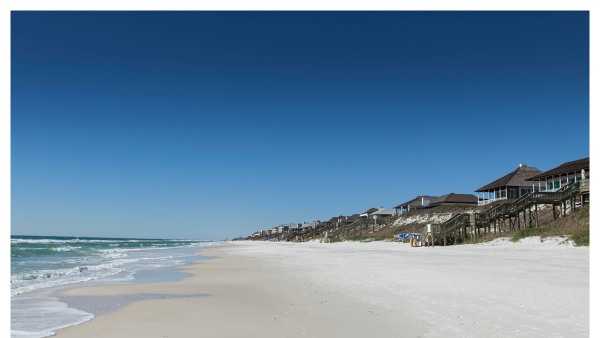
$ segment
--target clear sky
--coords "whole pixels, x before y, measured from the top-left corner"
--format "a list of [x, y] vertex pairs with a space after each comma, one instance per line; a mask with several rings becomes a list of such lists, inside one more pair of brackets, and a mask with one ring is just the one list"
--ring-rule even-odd
[[12, 175], [12, 234], [212, 239], [245, 235], [283, 223], [308, 221], [358, 213], [377, 206], [392, 207], [423, 194], [469, 193], [515, 169], [522, 162], [546, 171], [564, 162], [589, 156], [589, 21], [588, 12], [13, 12], [11, 25]]

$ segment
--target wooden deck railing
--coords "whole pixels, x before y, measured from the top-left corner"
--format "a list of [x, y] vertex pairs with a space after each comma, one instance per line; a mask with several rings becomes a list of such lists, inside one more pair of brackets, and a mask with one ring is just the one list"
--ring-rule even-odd
[[499, 198], [487, 199], [478, 200], [478, 206], [485, 205], [498, 201], [502, 200], [506, 200], [508, 198], [506, 197], [497, 197]]

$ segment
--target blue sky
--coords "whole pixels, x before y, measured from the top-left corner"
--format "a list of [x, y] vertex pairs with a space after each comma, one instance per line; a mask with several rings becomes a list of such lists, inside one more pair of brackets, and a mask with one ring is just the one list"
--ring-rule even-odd
[[11, 16], [12, 233], [16, 235], [57, 235], [216, 239], [248, 234], [283, 223], [316, 220], [357, 213], [376, 206], [392, 207], [422, 194], [470, 193], [524, 163], [546, 171], [564, 162], [589, 156], [589, 16], [587, 12], [13, 12]]

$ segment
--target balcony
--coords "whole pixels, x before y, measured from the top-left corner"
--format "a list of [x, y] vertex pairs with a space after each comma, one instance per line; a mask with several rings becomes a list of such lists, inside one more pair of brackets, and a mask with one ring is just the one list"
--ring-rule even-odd
[[506, 200], [508, 198], [506, 197], [498, 197], [500, 198], [484, 199], [479, 199], [478, 202], [478, 206], [484, 205], [488, 205], [487, 204], [502, 200]]

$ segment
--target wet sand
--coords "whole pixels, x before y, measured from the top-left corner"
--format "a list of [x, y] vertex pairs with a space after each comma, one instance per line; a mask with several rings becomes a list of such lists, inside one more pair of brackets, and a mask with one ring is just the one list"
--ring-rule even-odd
[[[219, 257], [212, 260], [193, 263], [180, 270], [193, 276], [177, 282], [136, 284], [73, 288], [61, 292], [59, 296], [110, 296], [144, 294], [165, 294], [180, 295], [211, 294], [206, 297], [146, 300], [130, 303], [113, 312], [101, 315], [86, 323], [56, 331], [58, 337], [243, 337], [363, 337], [367, 336], [388, 337], [417, 337], [416, 321], [406, 318], [407, 326], [403, 329], [397, 329], [398, 318], [392, 318], [395, 314], [368, 303], [364, 303], [348, 298], [342, 290], [326, 292], [307, 280], [293, 278], [263, 257], [245, 255], [243, 247], [234, 243], [215, 248], [202, 250], [202, 254]], [[278, 254], [286, 255], [285, 250]]]

